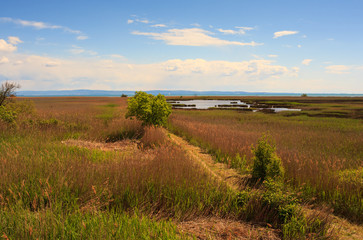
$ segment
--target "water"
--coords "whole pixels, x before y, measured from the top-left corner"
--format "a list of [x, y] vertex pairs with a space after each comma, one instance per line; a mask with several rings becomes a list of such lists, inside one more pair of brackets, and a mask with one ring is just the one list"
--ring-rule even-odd
[[[220, 105], [230, 105], [228, 106], [234, 105], [238, 105], [241, 107], [246, 106], [249, 108], [250, 105], [247, 104], [243, 102], [236, 100], [185, 100], [181, 101], [174, 101], [176, 102], [171, 104], [173, 105], [178, 104], [184, 104], [188, 106], [174, 106], [175, 108], [190, 109], [203, 109], [216, 108]], [[189, 106], [191, 105], [196, 105], [194, 106]]]
[[254, 112], [260, 111], [266, 109], [270, 109], [274, 111], [274, 112], [291, 111], [301, 111], [301, 109], [294, 109], [278, 107], [274, 108], [275, 107], [261, 108], [257, 106], [259, 105], [248, 104], [239, 100], [181, 100], [179, 101], [170, 101], [170, 102], [175, 109], [199, 109], [222, 108], [231, 108], [245, 110], [250, 110]]

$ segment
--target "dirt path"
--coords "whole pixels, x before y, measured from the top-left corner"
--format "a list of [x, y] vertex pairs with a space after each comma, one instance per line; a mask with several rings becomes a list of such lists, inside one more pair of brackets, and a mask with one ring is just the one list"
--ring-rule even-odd
[[[171, 133], [168, 134], [170, 138], [171, 142], [179, 146], [186, 151], [189, 156], [196, 162], [200, 163], [206, 170], [208, 172], [214, 177], [220, 181], [225, 183], [233, 190], [237, 191], [241, 188], [238, 183], [238, 179], [240, 179], [240, 175], [233, 169], [227, 167], [226, 164], [219, 163], [215, 163], [211, 155], [207, 154], [200, 148], [196, 146], [192, 145], [182, 138]], [[333, 223], [332, 225], [337, 239], [348, 240], [363, 240], [363, 226], [351, 223], [346, 220], [336, 216], [332, 215]], [[201, 224], [199, 223], [193, 223], [191, 226]], [[308, 211], [318, 211], [309, 209]], [[244, 239], [250, 239], [248, 238], [241, 238]], [[181, 226], [184, 228], [186, 226]], [[226, 231], [225, 229], [222, 231]]]
[[194, 161], [198, 163], [205, 168], [205, 170], [218, 180], [227, 184], [232, 190], [238, 191], [239, 189], [238, 179], [240, 179], [239, 174], [234, 169], [226, 167], [226, 164], [218, 163], [215, 162], [210, 154], [206, 154], [202, 149], [196, 146], [190, 144], [185, 140], [180, 137], [175, 135], [171, 133], [168, 133], [172, 142], [182, 148]]
[[[191, 233], [201, 239], [278, 239], [276, 232], [272, 229], [270, 229], [254, 226], [247, 223], [243, 223], [236, 221], [216, 218], [210, 219], [205, 219], [201, 218], [192, 221], [182, 222], [178, 224], [178, 228], [182, 231]], [[224, 183], [234, 191], [238, 191], [241, 187], [238, 183], [241, 177], [234, 169], [228, 168], [226, 164], [219, 163], [215, 163], [211, 155], [207, 154], [200, 148], [192, 145], [182, 138], [171, 133], [165, 132], [170, 138], [171, 142], [182, 148], [193, 160], [201, 165], [208, 173], [219, 181]], [[68, 140], [62, 142], [63, 144], [91, 149], [98, 149], [104, 151], [116, 151], [128, 154], [134, 154], [139, 151], [135, 142], [128, 141], [124, 141], [113, 143], [105, 143], [76, 140]], [[347, 240], [363, 240], [363, 226], [354, 224], [336, 216], [332, 216], [333, 220], [333, 227], [338, 239]], [[307, 212], [316, 211], [311, 209], [306, 209]]]

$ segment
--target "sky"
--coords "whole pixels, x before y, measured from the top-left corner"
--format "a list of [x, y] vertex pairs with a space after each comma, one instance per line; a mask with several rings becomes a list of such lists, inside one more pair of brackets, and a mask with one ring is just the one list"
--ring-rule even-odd
[[0, 82], [9, 81], [20, 83], [22, 90], [59, 90], [82, 89], [105, 90], [198, 90], [313, 93], [363, 93], [363, 0], [308, 0], [302, 1], [280, 0], [226, 0], [222, 1], [210, 0], [177, 1], [169, 0], [139, 0], [127, 1], [105, 0], [101, 1], [89, 0], [0, 0]]

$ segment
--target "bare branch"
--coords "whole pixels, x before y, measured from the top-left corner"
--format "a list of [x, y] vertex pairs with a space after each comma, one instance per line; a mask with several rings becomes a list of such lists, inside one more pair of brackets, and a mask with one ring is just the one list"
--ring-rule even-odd
[[15, 93], [16, 89], [20, 88], [20, 85], [18, 83], [10, 82], [7, 81], [1, 85], [0, 92], [0, 106], [4, 104], [5, 104], [5, 100], [9, 97], [16, 94]]

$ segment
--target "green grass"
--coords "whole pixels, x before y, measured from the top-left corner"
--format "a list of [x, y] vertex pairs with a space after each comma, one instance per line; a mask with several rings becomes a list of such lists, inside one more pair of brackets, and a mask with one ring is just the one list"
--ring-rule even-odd
[[[103, 100], [98, 101], [75, 98], [73, 99], [61, 99], [61, 103], [51, 99], [47, 101], [40, 99], [36, 101], [37, 115], [18, 122], [18, 127], [9, 128], [8, 124], [0, 123], [0, 236], [11, 239], [79, 239], [178, 239], [187, 237], [178, 232], [173, 222], [212, 216], [256, 223], [265, 223], [284, 232], [284, 237], [295, 236], [319, 235], [327, 228], [323, 224], [313, 229], [306, 226], [313, 221], [327, 222], [319, 216], [312, 218], [301, 213], [295, 201], [296, 194], [289, 186], [264, 183], [259, 189], [246, 186], [243, 192], [232, 191], [225, 184], [214, 179], [201, 167], [191, 160], [182, 149], [167, 143], [159, 132], [151, 129], [142, 131], [140, 122], [124, 120], [125, 100], [120, 99], [121, 103]], [[211, 126], [231, 126], [246, 127], [253, 121], [262, 126], [285, 124], [312, 124], [312, 128], [321, 128], [326, 125], [317, 126], [303, 116], [288, 118], [281, 115], [242, 114], [231, 111], [193, 112], [181, 111], [177, 113], [187, 118], [190, 126], [200, 121], [204, 124], [209, 124], [206, 129], [211, 133]], [[61, 142], [68, 139], [107, 142], [113, 136], [119, 140], [133, 138], [131, 133], [142, 132], [141, 141], [154, 149], [139, 149], [132, 154], [125, 154], [118, 152], [97, 150], [65, 145]], [[199, 131], [188, 132], [184, 129], [184, 133], [208, 148], [220, 152], [220, 159], [235, 167], [248, 172], [250, 159], [243, 152], [235, 151], [233, 155], [204, 138], [193, 135]], [[351, 128], [340, 122], [342, 131], [351, 131], [361, 127], [352, 120]], [[346, 150], [348, 154], [356, 148], [347, 142]], [[296, 230], [296, 226], [304, 227], [304, 231]], [[102, 114], [108, 115], [106, 124]], [[225, 140], [222, 135], [220, 141]]]
[[[251, 113], [244, 113], [233, 111], [224, 111], [220, 110], [210, 111], [194, 111], [176, 110], [170, 120], [169, 129], [187, 139], [192, 143], [200, 146], [215, 156], [216, 161], [227, 163], [230, 167], [237, 168], [242, 174], [251, 171], [252, 161], [251, 145], [256, 144], [258, 138], [265, 133], [269, 133], [276, 142], [278, 155], [282, 158], [286, 176], [285, 181], [302, 193], [301, 199], [318, 204], [329, 204], [334, 210], [336, 214], [342, 215], [354, 221], [363, 222], [363, 205], [361, 199], [363, 187], [357, 174], [348, 174], [354, 181], [342, 181], [342, 175], [338, 173], [361, 167], [363, 156], [363, 140], [361, 136], [363, 129], [362, 121], [358, 119], [340, 118], [323, 116], [319, 117], [310, 117], [306, 115], [291, 116], [286, 112], [275, 114]], [[244, 160], [242, 164], [234, 164], [236, 156]]]
[[85, 213], [80, 211], [67, 214], [58, 213], [50, 210], [45, 210], [37, 212], [26, 210], [22, 208], [16, 208], [11, 211], [0, 210], [0, 232], [3, 238], [14, 239], [166, 239], [187, 239], [187, 237], [177, 231], [176, 227], [172, 222], [161, 220], [157, 221], [144, 216], [124, 214], [112, 211], [106, 212]]
[[105, 125], [109, 125], [108, 124], [113, 118], [117, 116], [116, 112], [116, 108], [119, 105], [112, 103], [104, 105], [101, 106], [103, 111], [102, 113], [97, 115], [96, 117], [103, 120]]

